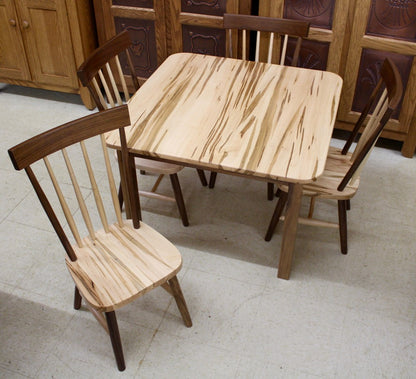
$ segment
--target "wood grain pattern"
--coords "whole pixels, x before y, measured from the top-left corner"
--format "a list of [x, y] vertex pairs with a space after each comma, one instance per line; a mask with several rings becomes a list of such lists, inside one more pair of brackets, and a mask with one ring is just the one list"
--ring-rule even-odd
[[95, 233], [96, 239], [92, 240], [87, 237], [83, 239], [83, 247], [73, 246], [78, 259], [74, 262], [66, 260], [67, 266], [76, 285], [82, 294], [83, 298], [97, 310], [107, 312], [117, 309], [173, 277], [180, 270], [182, 262], [180, 253], [171, 243], [158, 233], [143, 223], [140, 223], [140, 229], [134, 229], [130, 221], [125, 221], [123, 227], [111, 224], [109, 234], [102, 230]]
[[[209, 56], [182, 53], [170, 56], [154, 74], [129, 101], [129, 109], [133, 127], [126, 129], [129, 149], [138, 155], [219, 170], [261, 178], [299, 182], [308, 182], [315, 179], [323, 172], [337, 109], [342, 82], [341, 78], [333, 73]], [[112, 132], [107, 138], [107, 143], [114, 147], [119, 146], [118, 136]]]

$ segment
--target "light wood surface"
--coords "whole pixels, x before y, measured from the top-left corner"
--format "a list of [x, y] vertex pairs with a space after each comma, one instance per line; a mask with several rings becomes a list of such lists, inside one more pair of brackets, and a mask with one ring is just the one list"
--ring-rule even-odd
[[[303, 183], [309, 183], [321, 175], [324, 169], [342, 85], [342, 79], [333, 73], [263, 63], [185, 53], [171, 55], [128, 102], [132, 126], [126, 130], [128, 148], [130, 153], [199, 168], [205, 168], [267, 181], [283, 180], [290, 183], [289, 200], [290, 204], [285, 225], [278, 274], [281, 278], [289, 279], [296, 234], [296, 228]], [[120, 144], [118, 136], [113, 132], [106, 136], [109, 146], [118, 148]]]
[[[133, 127], [126, 129], [129, 151], [142, 156], [158, 158], [186, 165], [191, 165], [259, 178], [305, 183], [315, 179], [323, 172], [343, 81], [333, 73], [209, 56], [183, 53], [170, 56], [157, 71], [129, 101], [129, 109]], [[107, 143], [114, 147], [119, 146], [118, 136], [112, 132], [107, 138]]]
[[139, 229], [134, 229], [130, 221], [124, 221], [122, 228], [118, 224], [110, 225], [108, 233], [103, 230], [95, 232], [94, 241], [87, 237], [82, 240], [83, 246], [74, 248], [77, 259], [74, 263], [68, 258], [66, 262], [77, 287], [82, 294], [84, 299], [97, 310], [106, 312], [118, 309], [129, 302], [170, 279], [180, 270], [182, 263], [181, 255], [175, 246], [158, 233], [142, 222]]

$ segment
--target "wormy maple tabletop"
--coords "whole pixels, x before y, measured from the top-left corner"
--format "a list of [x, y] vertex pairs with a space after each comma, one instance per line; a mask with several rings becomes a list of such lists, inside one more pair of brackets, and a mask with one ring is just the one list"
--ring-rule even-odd
[[[128, 144], [130, 151], [142, 156], [160, 158], [180, 163], [237, 173], [259, 178], [280, 179], [290, 182], [304, 183], [313, 180], [323, 172], [337, 110], [343, 80], [338, 75], [329, 72], [188, 53], [178, 53], [170, 56], [144, 84], [129, 101], [129, 108], [132, 125], [127, 131]], [[117, 132], [107, 137], [107, 143], [115, 148], [119, 145]]]

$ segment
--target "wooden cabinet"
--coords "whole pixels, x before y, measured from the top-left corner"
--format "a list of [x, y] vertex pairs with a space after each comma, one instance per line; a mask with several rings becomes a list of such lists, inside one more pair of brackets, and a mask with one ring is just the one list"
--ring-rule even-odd
[[368, 97], [378, 80], [377, 71], [385, 57], [390, 57], [397, 65], [401, 74], [405, 90], [404, 96], [399, 110], [389, 122], [382, 136], [403, 142], [402, 154], [408, 157], [414, 156], [416, 145], [416, 20], [416, 1], [353, 0], [312, 0], [308, 1], [286, 0], [259, 0], [259, 15], [290, 18], [311, 21], [310, 35], [301, 52], [301, 64], [305, 67], [323, 69], [339, 73], [344, 78], [343, 89], [337, 119], [336, 128], [350, 130], [362, 109], [364, 101]]
[[147, 78], [165, 60], [168, 55], [178, 52], [187, 51], [217, 55], [225, 55], [225, 32], [222, 27], [222, 16], [225, 12], [234, 13], [250, 13], [250, 6], [251, 0], [216, 0], [206, 1], [184, 0], [94, 0], [94, 5], [99, 42], [103, 42], [125, 29], [129, 30], [133, 38], [133, 60], [137, 73], [143, 79]]
[[0, 81], [15, 84], [80, 94], [84, 103], [88, 108], [92, 108], [93, 104], [89, 94], [85, 89], [80, 87], [76, 72], [77, 68], [96, 46], [95, 27], [92, 22], [92, 4], [87, 0], [0, 0]]

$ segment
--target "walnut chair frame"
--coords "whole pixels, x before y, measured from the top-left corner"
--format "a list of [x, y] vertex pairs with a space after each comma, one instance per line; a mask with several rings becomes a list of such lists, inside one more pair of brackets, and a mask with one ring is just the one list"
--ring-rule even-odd
[[[303, 186], [303, 195], [311, 197], [308, 218], [299, 218], [299, 223], [318, 226], [339, 228], [341, 249], [342, 254], [347, 254], [348, 249], [347, 240], [347, 212], [350, 208], [350, 199], [354, 196], [358, 189], [360, 174], [368, 158], [380, 135], [391, 116], [400, 103], [403, 93], [402, 81], [397, 68], [388, 57], [383, 63], [379, 72], [380, 78], [342, 150], [330, 146], [324, 173], [316, 181]], [[313, 218], [315, 200], [320, 198], [333, 199], [338, 201], [338, 224], [320, 220]], [[287, 199], [288, 185], [278, 184], [279, 198], [265, 237], [265, 241], [270, 241], [280, 218], [284, 210]], [[353, 152], [348, 152], [360, 132], [361, 134]]]
[[[169, 241], [139, 219], [139, 205], [137, 192], [131, 192], [132, 220], [123, 220], [117, 194], [117, 189], [103, 133], [119, 129], [122, 146], [122, 167], [128, 180], [128, 187], [134, 189], [135, 184], [129, 172], [135, 172], [134, 164], [127, 151], [124, 127], [130, 125], [130, 121], [127, 106], [123, 105], [70, 122], [36, 136], [10, 149], [9, 154], [16, 170], [25, 170], [44, 209], [67, 254], [66, 265], [75, 284], [74, 309], [80, 309], [82, 300], [110, 336], [119, 371], [126, 369], [115, 311], [156, 287], [161, 286], [174, 297], [186, 326], [190, 327], [192, 322], [176, 275], [182, 264], [181, 254]], [[63, 227], [65, 221], [72, 233], [74, 242], [70, 242]], [[46, 179], [49, 174], [56, 195], [47, 190]], [[47, 174], [38, 167], [42, 160], [46, 164]], [[59, 164], [60, 152], [64, 161], [54, 171], [53, 166]], [[64, 170], [66, 165], [68, 175], [64, 177]], [[82, 227], [87, 237], [82, 238]], [[108, 197], [102, 190], [106, 186]], [[99, 140], [92, 145], [94, 137]], [[77, 201], [73, 204], [74, 195]]]
[[[274, 63], [274, 54], [276, 42], [283, 36], [279, 64], [283, 66], [287, 60], [290, 66], [298, 66], [299, 55], [303, 39], [307, 37], [309, 32], [310, 23], [302, 21], [268, 17], [233, 14], [225, 13], [223, 19], [223, 25], [224, 29], [228, 30], [227, 41], [228, 50], [227, 57], [238, 57], [239, 46], [232, 42], [238, 39], [238, 31], [241, 31], [242, 36], [241, 51], [241, 59], [245, 60], [249, 60], [249, 50], [247, 47], [247, 31], [256, 31], [255, 58], [255, 63], [260, 61], [261, 44], [263, 33], [268, 38], [267, 63]], [[289, 37], [297, 37], [295, 50], [292, 56], [287, 55], [287, 47]], [[270, 201], [274, 198], [274, 183], [268, 183], [267, 192], [267, 196]], [[210, 175], [209, 188], [214, 188], [216, 181], [217, 173], [212, 171]]]
[[[125, 101], [130, 99], [129, 87], [132, 87], [135, 93], [140, 87], [139, 82], [135, 72], [134, 66], [129, 49], [132, 45], [131, 39], [128, 31], [124, 31], [106, 42], [93, 52], [78, 69], [78, 76], [83, 86], [88, 88], [100, 112], [101, 111], [117, 105], [122, 105], [123, 101], [118, 88], [122, 88]], [[177, 173], [183, 169], [184, 166], [137, 157], [135, 160], [136, 169], [143, 174], [146, 172], [157, 174], [158, 178], [150, 191], [139, 191], [140, 196], [172, 202], [176, 202], [184, 226], [188, 226], [189, 222], [179, 180]], [[169, 175], [171, 183], [173, 189], [174, 197], [167, 196], [156, 192], [159, 185], [164, 175]], [[129, 78], [131, 82], [127, 83], [123, 72], [121, 62], [124, 54], [130, 74]], [[207, 181], [203, 170], [197, 169], [198, 175], [203, 186], [207, 186]], [[122, 185], [120, 181], [119, 192], [119, 198], [121, 207], [124, 199]]]

